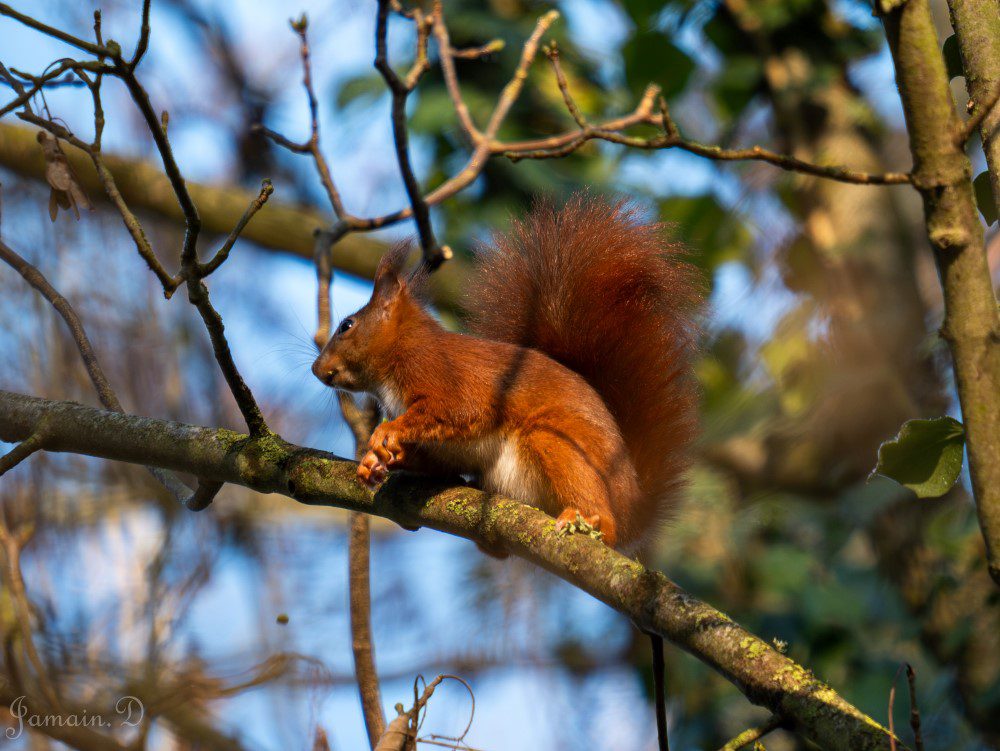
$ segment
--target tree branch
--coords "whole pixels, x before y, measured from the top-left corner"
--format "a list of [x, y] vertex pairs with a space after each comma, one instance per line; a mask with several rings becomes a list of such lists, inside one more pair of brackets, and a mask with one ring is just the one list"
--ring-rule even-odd
[[1000, 584], [1000, 443], [1000, 317], [986, 257], [983, 232], [973, 195], [970, 161], [956, 140], [960, 127], [951, 96], [945, 65], [928, 0], [912, 0], [882, 16], [894, 64], [915, 166], [913, 182], [923, 199], [926, 229], [940, 276], [945, 305], [945, 316], [940, 333], [950, 347], [965, 430], [971, 482], [987, 550], [987, 561], [992, 578]]
[[988, 168], [995, 205], [1000, 212], [1000, 108], [997, 104], [997, 98], [1000, 94], [1000, 13], [994, 0], [949, 0], [948, 5], [960, 52], [972, 113], [960, 138], [967, 140], [973, 129], [978, 127]]
[[754, 703], [766, 707], [792, 729], [827, 749], [886, 750], [890, 747], [888, 732], [805, 669], [710, 606], [687, 593], [661, 573], [650, 570], [585, 535], [558, 535], [552, 518], [538, 510], [509, 499], [492, 497], [469, 487], [451, 487], [434, 479], [396, 474], [374, 495], [356, 483], [356, 464], [321, 451], [292, 445], [271, 434], [254, 438], [234, 432], [108, 412], [68, 402], [51, 401], [0, 390], [0, 440], [19, 441], [33, 434], [44, 419], [46, 425], [45, 450], [82, 454], [135, 463], [148, 463], [266, 492], [280, 493], [305, 504], [333, 506], [384, 517], [407, 527], [425, 526], [506, 550], [551, 571], [634, 621], [639, 628], [662, 635], [726, 677]]

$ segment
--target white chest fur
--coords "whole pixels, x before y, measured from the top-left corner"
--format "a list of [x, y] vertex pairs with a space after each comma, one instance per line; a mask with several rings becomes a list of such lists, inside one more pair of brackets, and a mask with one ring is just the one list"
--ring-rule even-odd
[[489, 444], [482, 458], [482, 480], [486, 490], [504, 495], [535, 505], [542, 503], [540, 495], [543, 491], [533, 467], [523, 459], [515, 438], [498, 439], [485, 442]]
[[400, 395], [391, 385], [385, 384], [379, 386], [375, 396], [380, 403], [387, 419], [394, 419], [402, 414], [405, 410], [405, 406]]

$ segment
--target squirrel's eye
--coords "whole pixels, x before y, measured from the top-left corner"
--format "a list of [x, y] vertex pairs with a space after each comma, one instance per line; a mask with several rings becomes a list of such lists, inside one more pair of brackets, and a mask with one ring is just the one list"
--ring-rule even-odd
[[342, 334], [346, 333], [349, 329], [353, 327], [355, 323], [355, 319], [349, 317], [344, 319], [340, 324], [337, 330], [337, 334]]

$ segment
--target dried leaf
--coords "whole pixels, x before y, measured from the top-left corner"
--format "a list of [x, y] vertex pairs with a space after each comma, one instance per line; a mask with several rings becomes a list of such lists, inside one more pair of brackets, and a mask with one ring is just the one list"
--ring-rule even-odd
[[52, 222], [56, 220], [59, 208], [66, 210], [72, 209], [77, 219], [80, 219], [80, 207], [93, 211], [93, 207], [83, 190], [71, 166], [56, 137], [43, 130], [38, 133], [37, 139], [42, 148], [46, 165], [45, 178], [50, 187], [49, 215]]

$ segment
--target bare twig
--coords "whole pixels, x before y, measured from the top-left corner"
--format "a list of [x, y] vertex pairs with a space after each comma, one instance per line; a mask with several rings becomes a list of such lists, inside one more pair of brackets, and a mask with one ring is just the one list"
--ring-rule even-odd
[[441, 68], [446, 87], [462, 128], [473, 145], [477, 147], [483, 136], [474, 123], [462, 96], [454, 64], [456, 52], [451, 45], [447, 27], [444, 21], [441, 0], [435, 0], [432, 11], [432, 29], [437, 42]]
[[49, 26], [15, 10], [5, 3], [0, 3], [0, 15], [11, 18], [46, 35], [64, 42], [70, 45], [99, 57], [110, 56], [111, 52], [109, 48], [99, 44], [94, 44], [74, 36], [54, 27]]
[[[160, 280], [166, 296], [170, 296], [181, 283], [186, 283], [189, 299], [196, 307], [208, 331], [217, 362], [252, 435], [265, 434], [270, 432], [254, 397], [237, 369], [224, 334], [222, 319], [211, 302], [208, 289], [201, 279], [224, 262], [239, 232], [262, 205], [269, 194], [265, 187], [238, 224], [221, 250], [208, 264], [200, 265], [197, 255], [197, 240], [202, 224], [196, 205], [190, 195], [160, 117], [154, 109], [147, 93], [135, 75], [135, 69], [149, 42], [149, 0], [143, 4], [140, 38], [135, 55], [129, 63], [124, 60], [118, 45], [96, 45], [76, 39], [21, 15], [0, 3], [0, 14], [9, 15], [38, 30], [74, 44], [103, 60], [107, 58], [111, 64], [97, 68], [99, 77], [103, 73], [116, 76], [124, 83], [147, 126], [162, 161], [164, 170], [184, 217], [185, 232], [181, 250], [181, 270], [177, 276], [170, 276], [156, 258], [139, 222], [125, 204], [99, 154], [103, 117], [99, 93], [100, 78], [92, 83], [84, 77], [94, 94], [96, 142], [88, 145], [58, 124], [38, 117], [29, 111], [17, 113], [24, 119], [37, 124], [90, 154], [112, 203], [118, 208], [141, 255]], [[100, 35], [100, 19], [95, 17], [95, 35]]]
[[379, 0], [376, 28], [376, 53], [374, 65], [382, 76], [390, 90], [392, 99], [391, 117], [395, 150], [399, 168], [410, 203], [414, 220], [417, 227], [425, 265], [431, 270], [436, 269], [451, 256], [450, 250], [438, 244], [431, 224], [429, 208], [414, 173], [410, 159], [406, 115], [406, 102], [422, 71], [426, 69], [426, 30], [421, 16], [418, 26], [418, 38], [422, 40], [422, 64], [420, 52], [413, 70], [417, 72], [405, 81], [398, 76], [389, 63], [387, 47], [387, 31], [391, 0]]
[[128, 64], [129, 70], [134, 71], [144, 56], [147, 50], [151, 31], [149, 23], [151, 0], [143, 0], [140, 33], [135, 52], [132, 59]]
[[915, 672], [911, 665], [906, 663], [906, 671], [909, 691], [910, 703], [910, 722], [914, 737], [914, 743], [915, 751], [924, 751], [924, 748], [921, 729], [921, 720], [917, 700], [915, 677]]
[[503, 40], [499, 39], [495, 39], [481, 46], [459, 50], [455, 49], [450, 50], [451, 56], [456, 59], [475, 60], [500, 51], [504, 48], [505, 44]]
[[0, 457], [0, 476], [2, 476], [30, 456], [40, 450], [44, 448], [44, 428], [34, 433], [29, 437], [19, 443], [12, 449], [8, 452]]
[[720, 751], [736, 751], [758, 741], [762, 738], [781, 726], [781, 719], [773, 715], [769, 720], [757, 727], [751, 728], [741, 733], [733, 738], [720, 748]]
[[669, 751], [669, 743], [666, 712], [665, 666], [662, 635], [654, 634], [649, 634], [652, 650], [652, 660], [655, 712], [658, 746], [659, 751]]
[[30, 77], [31, 89], [26, 89], [21, 85], [19, 80], [0, 63], [0, 77], [14, 89], [17, 95], [15, 98], [0, 108], [0, 117], [26, 104], [45, 87], [54, 84], [60, 83], [59, 77], [68, 71], [83, 68], [86, 64], [71, 60], [63, 60], [52, 70], [38, 77]]
[[979, 127], [997, 105], [1000, 100], [1000, 82], [998, 82], [989, 96], [975, 111], [965, 122], [960, 129], [956, 136], [956, 145], [960, 147], [964, 146]]
[[544, 47], [543, 51], [551, 62], [560, 92], [563, 98], [564, 104], [578, 126], [584, 130], [587, 126], [586, 120], [580, 111], [569, 89], [568, 82], [562, 69], [557, 41], [553, 40], [548, 46]]
[[484, 138], [490, 141], [494, 139], [507, 115], [519, 96], [528, 75], [528, 70], [535, 58], [541, 38], [559, 17], [558, 11], [552, 10], [540, 17], [533, 32], [523, 46], [521, 57], [514, 74], [502, 91], [484, 132]]
[[262, 182], [260, 192], [248, 208], [223, 244], [210, 261], [204, 264], [198, 264], [197, 269], [198, 275], [203, 278], [209, 275], [219, 268], [227, 259], [232, 248], [242, 231], [252, 218], [264, 205], [272, 194], [274, 189], [270, 179], [265, 178]]
[[[616, 127], [588, 126], [582, 129], [547, 138], [510, 144], [494, 144], [495, 153], [500, 153], [512, 160], [561, 158], [574, 152], [591, 140], [602, 140], [644, 150], [657, 150], [677, 148], [702, 157], [718, 161], [763, 161], [785, 170], [852, 184], [877, 185], [907, 184], [912, 182], [911, 174], [895, 172], [872, 173], [836, 166], [818, 165], [787, 155], [780, 154], [758, 146], [739, 149], [730, 149], [685, 139], [676, 134], [645, 138], [620, 134], [621, 122], [615, 122]], [[659, 125], [668, 130], [675, 127], [670, 122], [664, 123], [662, 115], [648, 113], [630, 119], [629, 125], [643, 123]]]
[[300, 19], [292, 24], [292, 28], [300, 38], [300, 51], [303, 69], [303, 86], [307, 94], [310, 116], [310, 138], [299, 153], [310, 153], [314, 160], [315, 165], [336, 217], [340, 218], [346, 214], [343, 203], [327, 163], [320, 148], [318, 106], [312, 82], [310, 59], [310, 50], [307, 36], [308, 22], [304, 13]]
[[[164, 168], [184, 216], [185, 234], [181, 252], [181, 273], [187, 284], [189, 301], [195, 305], [209, 333], [216, 360], [252, 435], [266, 434], [270, 431], [252, 393], [239, 373], [224, 335], [224, 326], [220, 315], [211, 303], [208, 288], [200, 278], [196, 247], [201, 221], [173, 153], [170, 143], [145, 90], [134, 75], [133, 69], [117, 57], [115, 61], [115, 72], [126, 85], [134, 102], [145, 120], [163, 162]], [[247, 221], [256, 212], [248, 212]]]
[[415, 5], [407, 15], [414, 21], [416, 28], [416, 52], [414, 61], [403, 82], [408, 91], [413, 91], [421, 78], [430, 68], [430, 61], [428, 55], [428, 44], [432, 23], [432, 19], [424, 14], [423, 10]]

